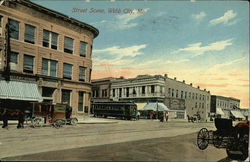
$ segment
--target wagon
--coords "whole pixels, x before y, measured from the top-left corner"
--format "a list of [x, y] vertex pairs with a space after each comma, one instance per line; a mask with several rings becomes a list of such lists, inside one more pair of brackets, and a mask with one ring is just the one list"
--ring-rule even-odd
[[44, 125], [51, 125], [56, 128], [58, 128], [64, 125], [68, 124], [72, 125], [76, 125], [78, 120], [76, 119], [78, 118], [71, 118], [71, 114], [72, 110], [67, 104], [63, 104], [59, 103], [55, 104], [43, 102], [39, 103], [33, 103], [33, 108], [30, 116], [31, 126], [34, 127], [40, 127]]
[[249, 121], [244, 121], [240, 122], [235, 126], [234, 127], [231, 119], [226, 119], [216, 118], [215, 121], [215, 126], [217, 130], [214, 131], [203, 128], [198, 132], [197, 139], [197, 145], [199, 149], [204, 150], [208, 147], [209, 144], [212, 145], [217, 148], [222, 148], [226, 149], [227, 154], [230, 159], [237, 160], [245, 160], [248, 156], [249, 131]]

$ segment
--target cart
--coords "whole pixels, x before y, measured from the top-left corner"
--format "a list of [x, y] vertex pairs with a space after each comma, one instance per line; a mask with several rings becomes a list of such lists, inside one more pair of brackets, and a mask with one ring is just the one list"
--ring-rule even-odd
[[78, 121], [77, 118], [71, 118], [71, 114], [72, 110], [67, 104], [63, 104], [59, 103], [55, 104], [45, 102], [41, 102], [39, 103], [33, 103], [33, 107], [30, 118], [32, 128], [33, 127], [41, 127], [44, 125], [50, 125], [56, 128], [62, 127], [62, 126], [67, 124], [72, 125], [76, 125]]
[[226, 149], [227, 154], [230, 159], [237, 160], [245, 160], [248, 156], [249, 131], [249, 121], [244, 121], [240, 122], [234, 126], [233, 127], [232, 120], [230, 119], [226, 119], [216, 118], [215, 121], [215, 125], [217, 130], [214, 131], [203, 128], [198, 132], [197, 139], [197, 145], [199, 149], [204, 150], [208, 147], [209, 144], [212, 145], [217, 148], [222, 148]]

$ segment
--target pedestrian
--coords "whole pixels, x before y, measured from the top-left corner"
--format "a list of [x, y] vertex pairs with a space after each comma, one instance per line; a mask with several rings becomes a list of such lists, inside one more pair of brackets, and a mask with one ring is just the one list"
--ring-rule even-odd
[[140, 113], [141, 112], [137, 111], [137, 115], [136, 116], [138, 121], [140, 118]]
[[165, 114], [166, 123], [168, 121], [169, 115], [167, 111]]

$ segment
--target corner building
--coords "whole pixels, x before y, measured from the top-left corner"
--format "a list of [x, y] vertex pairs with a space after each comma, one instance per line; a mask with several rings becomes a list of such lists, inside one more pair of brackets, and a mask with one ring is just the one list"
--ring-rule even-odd
[[[73, 115], [85, 115], [90, 112], [91, 82], [92, 61], [91, 56], [93, 44], [93, 39], [98, 36], [99, 32], [97, 29], [89, 25], [52, 10], [46, 8], [26, 0], [21, 0], [19, 1], [9, 1], [3, 3], [0, 7], [0, 75], [2, 81], [3, 79], [4, 68], [8, 62], [10, 67], [10, 81], [29, 81], [37, 84], [40, 93], [44, 101], [54, 103], [67, 102], [73, 107]], [[6, 44], [8, 44], [6, 33], [7, 29], [6, 24], [9, 23], [9, 52], [6, 53], [7, 49]], [[9, 55], [9, 62], [6, 59], [6, 55]], [[24, 90], [29, 92], [29, 89]]]

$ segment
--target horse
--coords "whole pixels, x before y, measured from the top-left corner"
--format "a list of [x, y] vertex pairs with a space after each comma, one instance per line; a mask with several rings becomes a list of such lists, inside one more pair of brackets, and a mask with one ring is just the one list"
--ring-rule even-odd
[[7, 128], [8, 126], [8, 119], [11, 117], [17, 117], [18, 119], [18, 123], [17, 128], [24, 128], [25, 114], [24, 112], [18, 109], [1, 108], [0, 108], [0, 115], [1, 115], [3, 120], [3, 124], [2, 128]]

